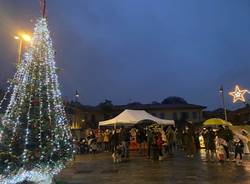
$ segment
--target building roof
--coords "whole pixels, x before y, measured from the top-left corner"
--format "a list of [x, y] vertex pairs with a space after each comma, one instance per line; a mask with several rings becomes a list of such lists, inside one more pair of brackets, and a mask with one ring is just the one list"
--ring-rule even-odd
[[152, 110], [165, 109], [172, 109], [170, 110], [179, 109], [204, 109], [207, 107], [198, 105], [190, 104], [139, 104], [131, 105], [127, 104], [129, 105], [118, 105], [113, 107], [118, 110], [123, 109], [139, 109], [137, 110], [144, 109]]
[[247, 106], [237, 109], [231, 113], [249, 113], [250, 111], [250, 106]]
[[[171, 110], [186, 109], [199, 109], [201, 110], [206, 108], [206, 106], [203, 106], [191, 104], [149, 104], [131, 103], [133, 104], [121, 105], [115, 105], [111, 108], [116, 111], [121, 111], [126, 109], [141, 110], [156, 110], [167, 109]], [[92, 111], [97, 111], [101, 110], [101, 107], [99, 106], [91, 106], [79, 105], [75, 107], [77, 107], [83, 109], [81, 110]]]

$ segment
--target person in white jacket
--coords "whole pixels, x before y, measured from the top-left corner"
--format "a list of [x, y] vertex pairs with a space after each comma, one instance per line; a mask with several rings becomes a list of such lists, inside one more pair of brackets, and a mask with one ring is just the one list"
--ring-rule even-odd
[[241, 133], [236, 133], [235, 136], [236, 137], [242, 140], [244, 145], [243, 153], [246, 154], [250, 154], [249, 147], [248, 148], [248, 143], [249, 141], [247, 132], [245, 130], [241, 130]]
[[243, 153], [246, 154], [250, 154], [249, 148], [248, 145], [248, 141], [249, 141], [247, 132], [244, 130], [242, 130], [241, 133], [241, 138], [244, 144], [244, 148]]

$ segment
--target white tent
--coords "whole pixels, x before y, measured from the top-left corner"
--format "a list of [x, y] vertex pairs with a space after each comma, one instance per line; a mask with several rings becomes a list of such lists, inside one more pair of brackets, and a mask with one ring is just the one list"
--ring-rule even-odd
[[129, 110], [127, 109], [112, 119], [104, 121], [99, 122], [99, 126], [106, 126], [115, 125], [113, 126], [120, 125], [132, 125], [136, 124], [141, 121], [146, 120], [150, 120], [155, 122], [161, 125], [175, 125], [175, 122], [172, 120], [168, 120], [162, 119], [155, 117], [143, 110]]

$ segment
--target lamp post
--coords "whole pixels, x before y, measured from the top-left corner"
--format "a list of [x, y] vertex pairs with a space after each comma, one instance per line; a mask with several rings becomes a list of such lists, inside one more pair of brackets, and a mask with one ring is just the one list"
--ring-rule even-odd
[[227, 120], [227, 112], [225, 104], [224, 91], [224, 89], [222, 85], [221, 86], [219, 91], [221, 94], [222, 102], [224, 110], [224, 118], [226, 122]]
[[19, 36], [14, 36], [14, 39], [19, 40], [18, 53], [18, 59], [17, 63], [20, 64], [21, 62], [21, 58], [23, 45], [23, 41], [28, 42], [32, 41], [31, 40], [31, 37], [27, 34], [22, 34]]
[[80, 96], [77, 89], [75, 92], [75, 98], [74, 111], [73, 118], [74, 116], [73, 120], [73, 124], [72, 122], [74, 128], [77, 128], [78, 125], [76, 124], [78, 123], [77, 118], [78, 111], [79, 105], [78, 107], [79, 103], [78, 105], [79, 101], [79, 98]]
[[79, 98], [80, 96], [78, 90], [76, 90], [75, 95], [75, 101], [78, 102], [79, 102]]

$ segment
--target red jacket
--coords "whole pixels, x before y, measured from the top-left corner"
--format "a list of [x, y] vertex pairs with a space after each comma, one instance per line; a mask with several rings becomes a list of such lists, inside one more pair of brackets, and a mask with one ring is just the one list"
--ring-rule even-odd
[[157, 145], [158, 149], [162, 149], [163, 143], [164, 143], [161, 136], [158, 136], [157, 141]]

